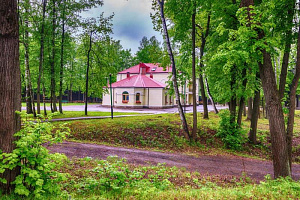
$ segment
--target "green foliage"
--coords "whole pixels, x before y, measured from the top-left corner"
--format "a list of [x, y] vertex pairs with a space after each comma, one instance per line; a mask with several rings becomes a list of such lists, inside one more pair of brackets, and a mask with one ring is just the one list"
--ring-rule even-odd
[[[57, 183], [65, 179], [65, 175], [53, 170], [58, 169], [66, 158], [66, 156], [58, 153], [50, 154], [45, 146], [60, 142], [62, 142], [69, 130], [62, 125], [55, 127], [51, 122], [44, 122], [40, 119], [33, 121], [23, 121], [24, 127], [17, 133], [14, 135], [18, 138], [15, 142], [16, 147], [12, 153], [2, 153], [0, 156], [0, 172], [2, 173], [7, 169], [13, 169], [18, 168], [20, 169], [20, 173], [12, 184], [15, 184], [14, 194], [22, 196], [33, 196], [36, 198], [41, 198], [44, 193], [56, 194], [60, 192], [60, 187]], [[2, 178], [1, 182], [6, 183]]]
[[239, 125], [235, 122], [232, 122], [231, 117], [229, 110], [222, 110], [219, 115], [221, 119], [220, 119], [218, 131], [216, 136], [220, 137], [227, 148], [235, 150], [240, 150], [242, 149], [242, 145], [245, 141], [244, 133], [242, 128], [238, 126]]
[[168, 179], [170, 176], [167, 172], [168, 168], [162, 164], [158, 164], [157, 166], [138, 167], [133, 169], [132, 170], [125, 159], [118, 158], [117, 156], [111, 156], [104, 160], [97, 161], [98, 165], [92, 169], [88, 170], [88, 174], [93, 174], [93, 176], [85, 177], [78, 182], [72, 180], [66, 183], [65, 188], [72, 188], [76, 189], [79, 193], [83, 194], [87, 194], [91, 192], [91, 191], [97, 194], [104, 194], [104, 196], [113, 196], [117, 197], [126, 196], [129, 194], [145, 195], [152, 191], [161, 191], [166, 190], [172, 188], [172, 185]]
[[144, 36], [140, 42], [140, 47], [137, 49], [140, 49], [136, 52], [136, 56], [137, 62], [150, 63], [161, 63], [162, 61], [163, 55], [163, 51], [161, 47], [160, 43], [156, 38], [155, 36], [152, 36], [148, 41], [147, 37]]

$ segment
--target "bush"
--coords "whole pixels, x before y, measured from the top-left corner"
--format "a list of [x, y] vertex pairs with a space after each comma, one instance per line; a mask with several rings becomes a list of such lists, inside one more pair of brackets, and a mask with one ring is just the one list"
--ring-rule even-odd
[[[42, 146], [46, 143], [50, 145], [54, 143], [62, 142], [69, 130], [61, 126], [57, 129], [51, 122], [44, 122], [40, 119], [34, 121], [23, 121], [24, 127], [19, 132], [14, 135], [19, 139], [15, 141], [16, 147], [12, 153], [4, 153], [0, 154], [0, 173], [3, 173], [7, 169], [20, 168], [20, 173], [12, 184], [15, 185], [14, 193], [18, 195], [27, 196], [34, 196], [34, 198], [42, 198], [43, 194], [56, 194], [61, 190], [57, 182], [66, 179], [64, 175], [54, 170], [59, 168], [63, 164], [63, 160], [67, 157], [61, 154], [50, 154], [46, 147]], [[6, 179], [1, 179], [0, 182], [6, 183]], [[21, 118], [27, 118], [26, 116]]]
[[231, 118], [229, 110], [222, 110], [219, 114], [220, 118], [219, 127], [216, 136], [221, 138], [221, 139], [225, 146], [227, 148], [235, 150], [240, 150], [242, 149], [242, 145], [245, 141], [245, 134], [242, 128], [238, 126], [238, 124], [234, 121], [235, 122], [231, 122]]

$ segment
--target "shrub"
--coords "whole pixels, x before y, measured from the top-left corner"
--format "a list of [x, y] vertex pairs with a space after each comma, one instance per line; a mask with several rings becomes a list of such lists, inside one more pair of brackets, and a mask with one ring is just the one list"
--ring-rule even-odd
[[[46, 143], [50, 145], [54, 143], [61, 142], [65, 137], [68, 131], [69, 130], [61, 126], [57, 129], [51, 122], [44, 122], [40, 119], [33, 121], [23, 121], [24, 127], [19, 132], [14, 135], [19, 138], [15, 141], [16, 147], [12, 153], [4, 153], [0, 154], [0, 173], [3, 173], [7, 169], [13, 169], [19, 167], [20, 169], [20, 173], [12, 184], [15, 185], [14, 193], [18, 195], [30, 196], [32, 195], [36, 198], [41, 198], [43, 193], [56, 194], [60, 191], [60, 187], [56, 183], [66, 178], [63, 174], [53, 170], [59, 168], [66, 156], [61, 154], [50, 154], [46, 147], [42, 146]], [[0, 182], [6, 183], [6, 179], [1, 179]], [[26, 116], [21, 118], [27, 118]]]
[[235, 150], [240, 150], [242, 149], [242, 145], [245, 141], [245, 136], [243, 129], [240, 127], [238, 125], [235, 121], [233, 122], [232, 123], [231, 118], [229, 110], [222, 110], [219, 115], [220, 117], [219, 127], [216, 136], [219, 137], [220, 137], [226, 148], [232, 149]]

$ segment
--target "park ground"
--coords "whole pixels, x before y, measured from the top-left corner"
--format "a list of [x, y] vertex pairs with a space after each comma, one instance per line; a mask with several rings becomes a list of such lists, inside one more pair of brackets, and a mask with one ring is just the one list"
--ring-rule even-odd
[[[62, 190], [74, 199], [219, 199], [297, 199], [300, 195], [300, 186], [299, 182], [300, 176], [300, 127], [296, 126], [300, 123], [300, 112], [296, 112], [296, 123], [293, 148], [293, 176], [294, 182], [290, 179], [271, 180], [273, 169], [271, 160], [270, 141], [267, 119], [259, 119], [258, 134], [259, 145], [251, 145], [245, 141], [242, 149], [238, 151], [228, 150], [224, 145], [221, 139], [216, 136], [219, 120], [219, 116], [210, 111], [208, 120], [202, 119], [202, 113], [198, 112], [198, 142], [190, 143], [184, 139], [180, 124], [180, 120], [176, 108], [172, 109], [152, 110], [148, 109], [142, 110], [115, 109], [116, 113], [134, 115], [121, 118], [109, 118], [97, 119], [75, 120], [64, 122], [52, 122], [57, 125], [65, 124], [70, 130], [67, 140], [60, 144], [46, 146], [52, 153], [57, 152], [64, 154], [69, 158], [58, 171], [70, 174], [67, 180], [62, 183]], [[106, 109], [93, 103], [90, 108], [90, 113], [97, 112], [109, 113]], [[83, 104], [63, 107], [70, 112], [77, 112], [84, 108]], [[192, 121], [192, 114], [187, 110], [187, 121], [191, 127]], [[247, 130], [250, 122], [243, 119], [243, 127]], [[201, 105], [197, 108], [201, 112]]]

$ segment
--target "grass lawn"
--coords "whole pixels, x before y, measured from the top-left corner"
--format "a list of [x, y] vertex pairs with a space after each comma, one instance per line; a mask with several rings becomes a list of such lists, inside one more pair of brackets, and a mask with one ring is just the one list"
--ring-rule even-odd
[[[84, 113], [84, 111], [64, 111], [63, 114], [58, 113], [58, 112], [52, 117], [53, 119], [60, 118], [71, 118], [80, 117], [98, 116], [111, 116], [111, 113], [109, 112], [93, 111], [89, 111], [87, 116]], [[141, 113], [127, 112], [129, 113], [123, 112], [114, 112], [114, 116], [125, 115], [136, 115]], [[33, 117], [32, 113], [31, 115], [30, 113], [29, 117]], [[25, 111], [23, 111], [21, 112], [25, 114]], [[48, 112], [49, 114], [51, 113], [49, 112]]]
[[[81, 105], [85, 105], [85, 103], [62, 103], [63, 106], [70, 106]], [[100, 106], [100, 103], [88, 103], [88, 105], [94, 105], [92, 104], [96, 105], [99, 104]], [[22, 107], [26, 107], [26, 102], [22, 102]], [[50, 107], [50, 103], [46, 103], [46, 106], [49, 107]], [[42, 109], [44, 104], [42, 102], [41, 105], [41, 109]], [[35, 105], [36, 107], [36, 102]], [[58, 107], [58, 102], [57, 105]]]
[[[245, 176], [240, 178], [225, 176], [218, 176], [206, 175], [195, 172], [189, 172], [182, 168], [172, 167], [168, 167], [163, 164], [143, 166], [126, 163], [126, 160], [115, 157], [108, 157], [107, 160], [96, 160], [88, 157], [84, 158], [74, 158], [70, 160], [66, 160], [56, 170], [62, 173], [66, 174], [66, 179], [58, 183], [61, 188], [56, 195], [43, 194], [39, 199], [64, 200], [72, 199], [77, 200], [85, 199], [90, 200], [102, 199], [155, 200], [168, 199], [172, 200], [177, 199], [241, 199], [245, 200], [252, 199], [298, 199], [300, 195], [300, 183], [292, 180], [289, 178], [285, 179], [271, 180], [268, 175], [265, 181], [258, 183]], [[10, 195], [2, 195], [2, 199], [12, 200], [17, 199], [36, 199], [32, 193], [29, 197]]]

